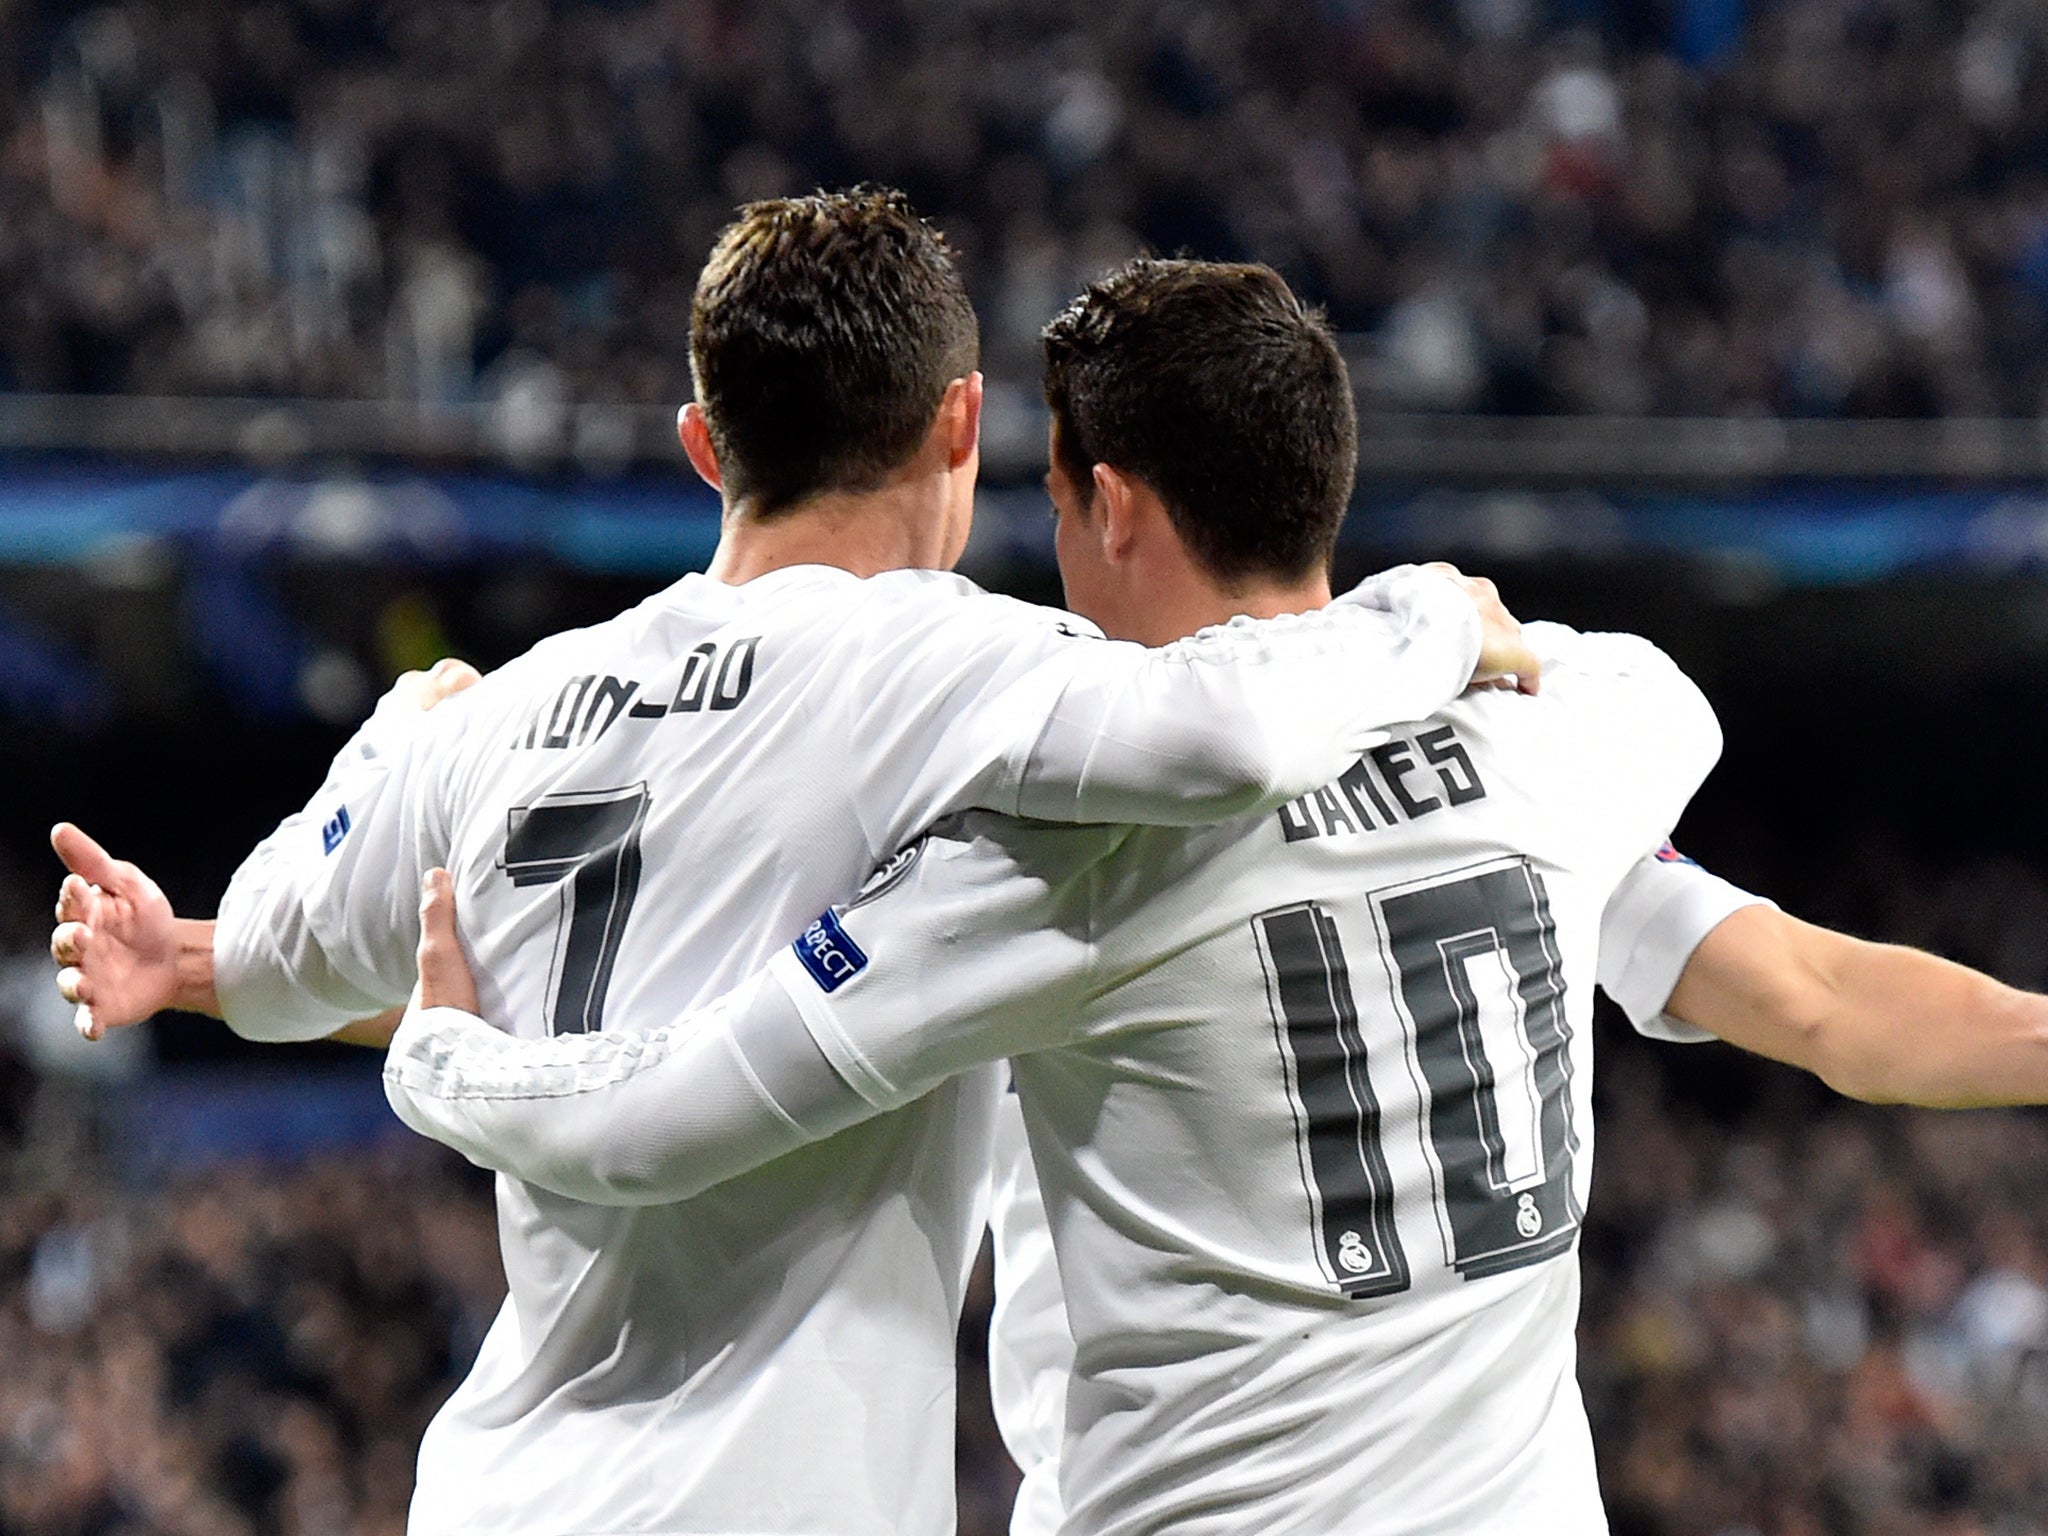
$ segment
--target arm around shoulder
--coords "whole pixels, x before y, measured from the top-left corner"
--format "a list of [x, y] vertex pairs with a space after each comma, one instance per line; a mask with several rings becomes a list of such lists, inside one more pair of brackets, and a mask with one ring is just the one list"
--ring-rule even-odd
[[1396, 724], [1427, 717], [1466, 689], [1481, 661], [1481, 628], [1477, 607], [1461, 587], [1438, 572], [1412, 568], [1387, 575], [1312, 612], [1260, 620], [1238, 619], [1162, 648], [1093, 647], [1053, 707], [1019, 774], [1015, 812], [1044, 820], [1197, 825], [1270, 810], [1337, 777]]

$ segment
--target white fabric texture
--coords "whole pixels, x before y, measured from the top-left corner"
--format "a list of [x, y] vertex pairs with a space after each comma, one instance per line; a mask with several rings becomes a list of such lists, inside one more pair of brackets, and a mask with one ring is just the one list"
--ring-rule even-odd
[[[991, 1396], [998, 1428], [1023, 1477], [1011, 1521], [1011, 1536], [1056, 1536], [1063, 1520], [1057, 1473], [1074, 1345], [1037, 1174], [1029, 1156], [1018, 1097], [1011, 1092], [999, 1106], [991, 1215], [997, 1293], [989, 1340]], [[1649, 854], [1621, 881], [1602, 916], [1599, 983], [1646, 1035], [1687, 1043], [1714, 1037], [1663, 1012], [1666, 1002], [1694, 948], [1728, 915], [1749, 905], [1774, 905], [1683, 859], [1673, 861]]]
[[[807, 1045], [799, 1012], [784, 989], [762, 976], [686, 1016], [687, 1022], [651, 1030], [542, 1038], [508, 1052], [504, 1035], [476, 1015], [447, 1007], [410, 1009], [388, 1052], [384, 1074], [389, 1102], [405, 1124], [476, 1161], [573, 1200], [620, 1206], [675, 1203], [868, 1117], [868, 1107], [819, 1059], [818, 1078], [795, 1084], [766, 1075], [745, 1049], [746, 1034], [776, 1030]], [[670, 1151], [682, 1133], [672, 1118], [685, 1115], [694, 1156], [679, 1169]], [[533, 1127], [510, 1156], [500, 1150], [515, 1116]], [[672, 1094], [670, 1081], [687, 1084], [687, 1095]]]
[[1055, 1536], [1063, 1519], [1058, 1486], [1059, 1453], [1065, 1430], [1065, 1401], [1074, 1363], [1074, 1344], [1060, 1283], [1052, 1237], [1031, 1159], [1019, 1099], [1009, 1092], [998, 1106], [990, 1226], [995, 1269], [995, 1298], [989, 1337], [989, 1372], [992, 1407], [1004, 1443], [1022, 1476], [1010, 1523], [1011, 1536]]
[[1665, 1013], [1665, 1006], [1693, 952], [1712, 930], [1734, 912], [1753, 905], [1776, 906], [1684, 859], [1652, 855], [1643, 858], [1615, 891], [1602, 927], [1599, 983], [1642, 1035], [1678, 1043], [1702, 1043], [1716, 1038], [1710, 1032]]
[[[894, 850], [940, 816], [974, 806], [1079, 817], [1201, 821], [1300, 792], [1401, 718], [1430, 710], [1461, 688], [1477, 655], [1477, 615], [1456, 587], [1430, 572], [1395, 575], [1310, 618], [1226, 631], [1159, 652], [1103, 640], [1073, 617], [990, 596], [955, 576], [903, 571], [862, 581], [839, 569], [800, 566], [735, 587], [692, 576], [605, 624], [553, 638], [424, 717], [375, 720], [340, 758], [322, 792], [251, 855], [223, 902], [216, 939], [217, 984], [230, 1025], [255, 1038], [305, 1038], [406, 999], [413, 985], [419, 878], [431, 865], [450, 868], [487, 1017], [523, 1040], [579, 1033], [605, 1047], [731, 989]], [[471, 1372], [427, 1430], [410, 1532], [933, 1534], [952, 1529], [953, 1326], [980, 1220], [995, 1076], [981, 1071], [947, 1083], [917, 1105], [794, 1152], [688, 1201], [603, 1209], [509, 1177], [497, 1186], [509, 1296]], [[735, 1094], [754, 1092], [740, 1058], [702, 1054]]]
[[[1646, 642], [1530, 626], [1550, 665], [1541, 697], [1474, 694], [1399, 732], [1340, 780], [1267, 814], [1199, 830], [1027, 826], [975, 814], [938, 830], [885, 888], [833, 915], [835, 953], [862, 958], [821, 978], [796, 947], [776, 955], [769, 970], [851, 1092], [881, 1114], [1010, 1056], [1075, 1342], [1059, 1469], [1067, 1532], [1595, 1532], [1604, 1527], [1574, 1372], [1577, 1225], [1591, 1179], [1590, 1008], [1603, 910], [1644, 849], [1661, 841], [1719, 752], [1719, 731], [1699, 691]], [[732, 1102], [703, 1104], [685, 1058], [672, 1053], [640, 1073], [659, 1093], [600, 1090], [615, 1130], [679, 1189], [729, 1164]], [[511, 1096], [485, 1105], [490, 1160], [531, 1158], [551, 1126]]]

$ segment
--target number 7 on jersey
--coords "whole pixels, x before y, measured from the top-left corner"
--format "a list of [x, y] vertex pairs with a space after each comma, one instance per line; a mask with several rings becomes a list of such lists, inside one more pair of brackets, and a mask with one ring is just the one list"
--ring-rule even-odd
[[599, 1031], [602, 1026], [603, 1007], [626, 924], [636, 896], [641, 868], [640, 837], [650, 801], [645, 783], [627, 789], [553, 794], [509, 812], [505, 851], [498, 864], [518, 887], [569, 882], [563, 903], [566, 935], [558, 939], [557, 960], [550, 982], [550, 1032], [556, 1035]]

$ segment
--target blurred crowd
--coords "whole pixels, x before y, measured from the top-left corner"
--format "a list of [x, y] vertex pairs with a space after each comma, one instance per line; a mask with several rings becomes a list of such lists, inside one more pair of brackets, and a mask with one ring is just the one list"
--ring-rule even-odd
[[122, 1187], [100, 1166], [39, 1158], [31, 1147], [0, 1187], [0, 1533], [29, 1536], [402, 1536], [418, 1440], [431, 1414], [466, 1368], [503, 1293], [488, 1190], [415, 1147], [292, 1168], [228, 1167], [148, 1191]]
[[[1603, 1024], [1595, 1190], [1585, 1233], [1581, 1369], [1616, 1536], [2015, 1536], [2048, 1531], [2048, 1120], [2033, 1112], [1949, 1114], [1848, 1105], [1800, 1076], [1711, 1047], [1657, 1047]], [[21, 993], [5, 990], [0, 1031], [0, 1536], [398, 1536], [421, 1427], [468, 1365], [502, 1292], [488, 1183], [438, 1149], [403, 1138], [366, 1153], [279, 1163], [229, 1162], [145, 1180], [108, 1132], [109, 1088], [81, 1082], [58, 1056], [19, 1050]], [[2048, 932], [2048, 883], [2028, 866], [1986, 861], [1937, 874], [1889, 850], [1785, 895], [1796, 910], [1841, 919], [1863, 879], [1881, 873], [1891, 897], [1862, 907], [1888, 936], [1939, 942], [2039, 986], [2048, 970], [2019, 934]], [[960, 1483], [962, 1536], [1000, 1536], [1016, 1481], [987, 1410], [984, 1346], [990, 1293], [984, 1265], [962, 1331]]]
[[1585, 1246], [1581, 1370], [1615, 1536], [1984, 1536], [2048, 1531], [2048, 1127], [2036, 1113], [1947, 1114], [1822, 1103], [1798, 1084], [1732, 1125], [1712, 1123], [1672, 1098], [1646, 1054], [1632, 1051], [1603, 1063], [1605, 1106]]
[[[1615, 1536], [1980, 1536], [2048, 1532], [2048, 1121], [2037, 1111], [1948, 1113], [1846, 1104], [1795, 1072], [1745, 1063], [1716, 1047], [1657, 1051], [1620, 1038], [1602, 1060], [1595, 1188], [1585, 1235], [1581, 1365]], [[1933, 949], [2035, 990], [2048, 989], [2048, 882], [2030, 861], [1992, 854], [1935, 867], [1891, 837], [1866, 827], [1850, 846], [1730, 854], [1776, 873], [1758, 881], [1802, 916], [1864, 934]]]
[[993, 374], [1029, 389], [1036, 329], [1090, 275], [1139, 248], [1273, 262], [1350, 332], [1368, 398], [1389, 409], [1822, 415], [2040, 414], [2048, 379], [2048, 16], [2028, 0], [1212, 0], [377, 0], [12, 0], [0, 12], [0, 382], [15, 389], [343, 396], [442, 404], [482, 397], [534, 412], [683, 399], [688, 290], [711, 236], [739, 200], [864, 179], [900, 183], [955, 241], [981, 309]]

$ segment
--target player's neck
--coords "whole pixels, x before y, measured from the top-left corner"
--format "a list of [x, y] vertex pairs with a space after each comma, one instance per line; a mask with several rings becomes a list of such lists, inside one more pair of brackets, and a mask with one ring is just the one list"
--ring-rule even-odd
[[1115, 638], [1133, 639], [1150, 646], [1164, 645], [1240, 616], [1261, 619], [1310, 611], [1327, 605], [1332, 599], [1327, 573], [1317, 573], [1313, 577], [1294, 581], [1256, 581], [1229, 588], [1202, 578], [1167, 583], [1153, 589], [1127, 620], [1110, 631]]
[[762, 517], [743, 502], [726, 506], [720, 541], [706, 574], [729, 584], [741, 584], [774, 571], [798, 565], [831, 565], [863, 578], [897, 569], [950, 569], [958, 559], [965, 532], [965, 520], [949, 515], [957, 493], [947, 475], [910, 475], [867, 493], [824, 493], [772, 516]]

